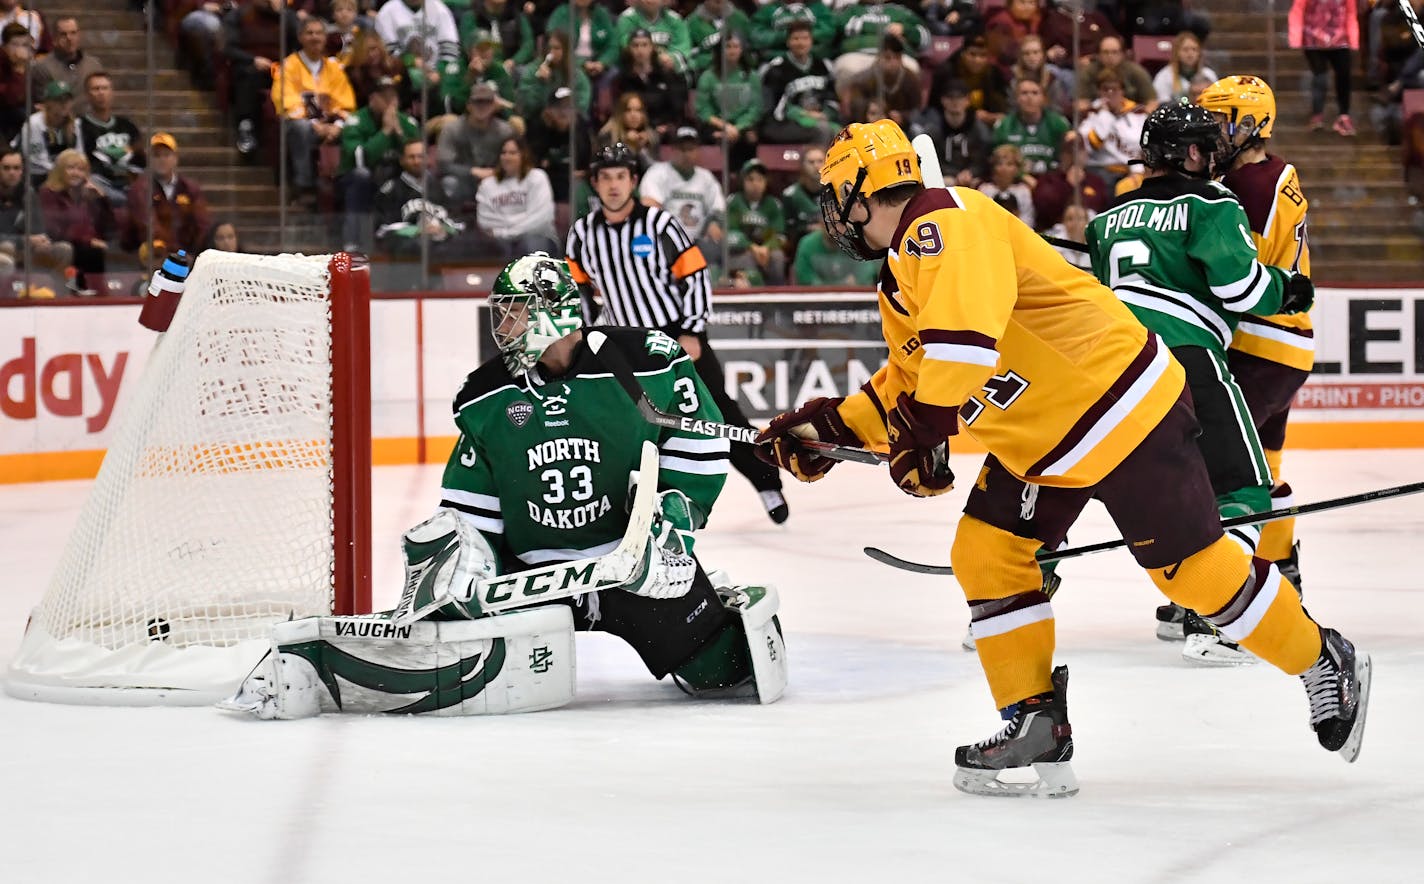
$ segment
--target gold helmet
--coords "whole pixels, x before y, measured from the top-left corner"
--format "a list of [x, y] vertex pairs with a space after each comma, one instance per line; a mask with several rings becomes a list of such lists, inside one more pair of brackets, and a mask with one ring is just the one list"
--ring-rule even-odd
[[1261, 78], [1249, 75], [1235, 75], [1220, 79], [1205, 89], [1197, 100], [1197, 104], [1210, 111], [1223, 114], [1227, 119], [1227, 136], [1235, 144], [1237, 140], [1237, 126], [1248, 126], [1246, 143], [1256, 139], [1267, 139], [1271, 137], [1276, 116], [1276, 102], [1270, 86]]
[[859, 260], [873, 260], [884, 256], [884, 252], [871, 249], [864, 239], [862, 222], [851, 222], [849, 216], [857, 202], [864, 202], [878, 191], [901, 185], [923, 183], [918, 155], [903, 131], [894, 121], [883, 119], [875, 122], [850, 124], [840, 132], [827, 150], [826, 159], [820, 170], [821, 191], [820, 202], [828, 233], [841, 249]]

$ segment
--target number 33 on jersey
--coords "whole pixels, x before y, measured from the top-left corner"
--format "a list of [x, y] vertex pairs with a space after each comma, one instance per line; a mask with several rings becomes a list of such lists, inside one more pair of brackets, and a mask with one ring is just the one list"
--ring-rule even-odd
[[883, 329], [890, 352], [889, 361], [862, 390], [839, 406], [843, 418], [867, 444], [887, 443], [883, 415], [905, 391], [926, 404], [959, 408], [959, 423], [1016, 475], [1050, 486], [1079, 487], [1094, 484], [1121, 461], [1176, 401], [1184, 383], [1182, 369], [1109, 291], [1088, 274], [1070, 266], [1027, 226], [977, 190], [927, 188], [907, 204], [877, 284]]

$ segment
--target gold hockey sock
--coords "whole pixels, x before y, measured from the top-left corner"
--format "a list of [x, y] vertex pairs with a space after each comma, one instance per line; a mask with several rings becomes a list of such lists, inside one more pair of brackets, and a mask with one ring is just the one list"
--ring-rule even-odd
[[1034, 557], [1041, 545], [1037, 540], [1019, 537], [966, 515], [959, 524], [950, 558], [971, 610], [971, 632], [997, 708], [1003, 709], [1027, 698], [1052, 690], [1051, 674], [1055, 637], [1054, 618], [1048, 598], [1042, 590], [1043, 576]]
[[1192, 557], [1167, 568], [1148, 570], [1154, 582], [1172, 601], [1194, 610], [1218, 627], [1223, 636], [1291, 675], [1301, 674], [1315, 662], [1320, 652], [1320, 628], [1306, 615], [1294, 590], [1270, 561], [1250, 557], [1224, 536]]

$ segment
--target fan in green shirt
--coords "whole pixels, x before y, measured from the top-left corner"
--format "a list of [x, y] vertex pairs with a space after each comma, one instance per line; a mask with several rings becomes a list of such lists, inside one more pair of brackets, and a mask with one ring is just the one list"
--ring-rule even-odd
[[720, 48], [724, 33], [750, 34], [752, 30], [752, 20], [733, 5], [732, 0], [703, 0], [688, 17], [687, 22], [692, 49], [688, 62], [694, 77], [710, 69], [716, 69], [720, 63]]
[[743, 165], [740, 172], [741, 190], [729, 198], [727, 205], [727, 273], [732, 274], [739, 270], [758, 273], [770, 286], [785, 284], [785, 256], [784, 215], [779, 200], [767, 193], [767, 167], [754, 157]]
[[499, 40], [493, 33], [488, 31], [476, 31], [470, 46], [470, 58], [464, 69], [445, 73], [440, 82], [440, 98], [444, 105], [443, 112], [457, 115], [464, 113], [472, 87], [478, 82], [489, 82], [496, 90], [499, 116], [507, 118], [515, 106], [516, 89], [513, 77], [497, 59]]
[[666, 7], [666, 0], [635, 0], [619, 16], [616, 23], [619, 52], [628, 45], [634, 33], [639, 30], [646, 30], [651, 37], [659, 61], [666, 56], [675, 71], [687, 72], [692, 45], [687, 24], [679, 14]]
[[576, 63], [569, 48], [567, 34], [552, 31], [547, 35], [545, 57], [527, 64], [521, 71], [516, 94], [516, 113], [527, 119], [537, 116], [550, 104], [557, 89], [567, 87], [572, 88], [574, 107], [580, 116], [588, 112], [592, 99], [592, 88], [588, 78]]
[[880, 267], [875, 263], [856, 260], [840, 249], [826, 234], [823, 223], [818, 220], [806, 235], [802, 237], [796, 248], [792, 274], [792, 284], [807, 286], [833, 286], [844, 285], [857, 288], [874, 286]]
[[1054, 110], [1045, 108], [1046, 99], [1041, 85], [1035, 80], [1020, 80], [1015, 89], [1016, 109], [999, 120], [993, 131], [995, 145], [1010, 144], [1018, 147], [1027, 173], [1036, 176], [1057, 168], [1059, 151], [1064, 137], [1073, 129], [1068, 120]]
[[830, 52], [836, 41], [836, 15], [825, 2], [802, 3], [798, 2], [782, 3], [772, 2], [759, 7], [752, 18], [752, 27], [749, 31], [754, 49], [759, 59], [764, 63], [785, 53], [786, 28], [791, 21], [800, 20], [810, 22], [814, 51], [823, 56]]
[[[614, 17], [604, 5], [593, 0], [573, 0], [560, 3], [549, 16], [546, 26], [546, 34], [559, 32], [569, 36], [569, 45], [575, 46], [575, 56], [585, 74], [591, 78], [598, 78], [616, 65], [620, 49]], [[585, 25], [588, 29], [589, 51], [587, 55], [578, 51], [581, 33]]]
[[698, 121], [728, 147], [732, 164], [748, 159], [755, 153], [757, 140], [756, 125], [762, 114], [762, 81], [751, 68], [745, 55], [746, 38], [737, 32], [728, 32], [721, 56], [722, 62], [701, 73], [694, 96], [694, 110]]

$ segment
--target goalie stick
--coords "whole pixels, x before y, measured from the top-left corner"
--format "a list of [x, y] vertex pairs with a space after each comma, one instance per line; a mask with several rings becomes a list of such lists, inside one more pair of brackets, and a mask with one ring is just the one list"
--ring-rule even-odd
[[[635, 404], [645, 420], [654, 425], [754, 445], [759, 432], [753, 428], [674, 415], [658, 409], [638, 383], [630, 366], [616, 347], [606, 346], [607, 336], [599, 330], [588, 330], [585, 338], [593, 352], [609, 370]], [[836, 460], [872, 464], [877, 464], [888, 460], [888, 456], [871, 450], [836, 445], [815, 440], [799, 440], [798, 444], [816, 454]]]
[[[641, 451], [637, 485], [624, 534], [617, 547], [608, 554], [521, 571], [478, 582], [471, 596], [483, 615], [496, 614], [512, 609], [624, 585], [636, 576], [645, 556], [647, 544], [652, 531], [658, 491], [659, 451], [652, 442], [644, 442]], [[415, 610], [406, 609], [406, 598], [391, 615], [396, 625], [407, 625], [421, 619], [453, 599], [443, 595]]]
[[[1220, 523], [1223, 529], [1246, 525], [1259, 524], [1401, 496], [1424, 492], [1424, 482], [1416, 482], [1349, 496], [1282, 508], [1262, 513], [1249, 514], [1224, 520]], [[866, 555], [879, 562], [901, 570], [932, 575], [954, 575], [953, 566], [924, 564], [904, 559], [876, 547], [867, 546], [862, 549]], [[1039, 563], [1048, 563], [1127, 546], [1128, 541], [1119, 539], [1083, 546], [1041, 553], [1036, 557]]]

